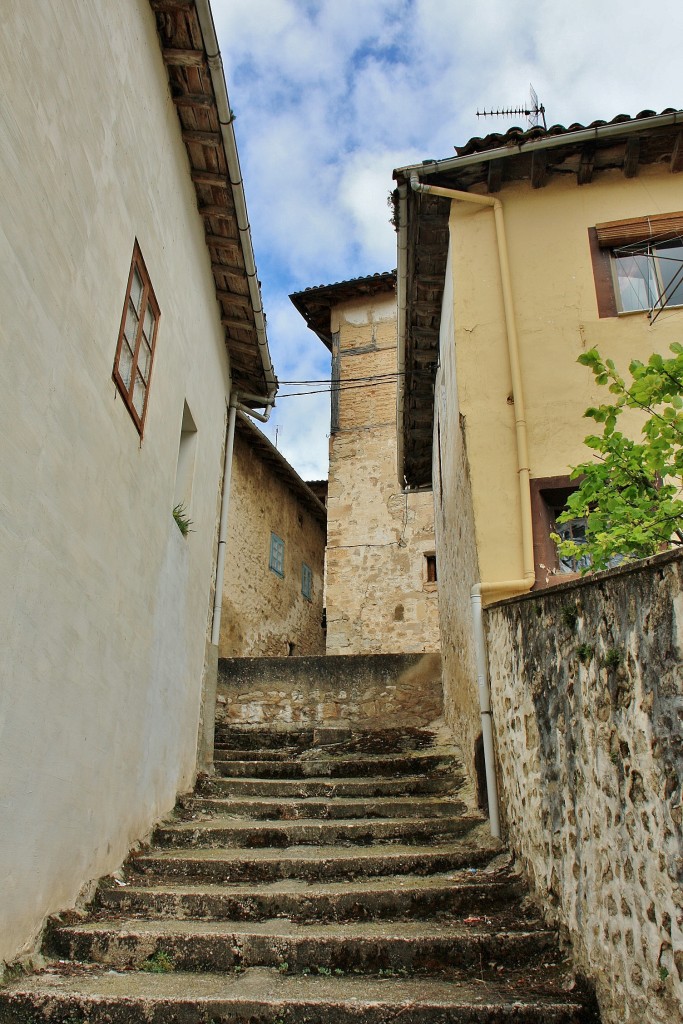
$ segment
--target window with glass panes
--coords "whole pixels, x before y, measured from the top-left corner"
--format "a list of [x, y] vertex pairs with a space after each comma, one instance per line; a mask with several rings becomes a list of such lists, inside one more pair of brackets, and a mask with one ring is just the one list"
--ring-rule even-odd
[[271, 533], [269, 568], [277, 575], [284, 579], [284, 554], [285, 548], [284, 541], [274, 533]]
[[137, 240], [134, 246], [113, 371], [113, 378], [139, 433], [143, 434], [159, 316], [159, 309]]
[[306, 563], [302, 563], [302, 594], [304, 598], [310, 601], [312, 600], [312, 596], [313, 576], [311, 568]]

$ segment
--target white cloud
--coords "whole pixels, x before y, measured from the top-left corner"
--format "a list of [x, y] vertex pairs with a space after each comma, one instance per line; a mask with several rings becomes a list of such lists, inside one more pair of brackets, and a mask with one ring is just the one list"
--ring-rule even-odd
[[[329, 372], [329, 355], [289, 304], [286, 292], [385, 270], [395, 266], [395, 243], [386, 203], [394, 166], [448, 156], [471, 136], [505, 131], [513, 123], [524, 124], [524, 117], [477, 120], [476, 108], [525, 104], [531, 81], [546, 107], [549, 124], [580, 122], [680, 104], [678, 43], [683, 25], [683, 6], [653, 0], [639, 25], [620, 0], [576, 0], [570, 5], [551, 0], [481, 0], [476, 4], [458, 0], [228, 0], [212, 0], [233, 109], [257, 258], [263, 281], [273, 359], [280, 379], [317, 379]], [[282, 398], [271, 420], [282, 427], [277, 442], [302, 475], [322, 476], [326, 474], [329, 397]], [[649, 31], [657, 47], [650, 56], [642, 41]]]

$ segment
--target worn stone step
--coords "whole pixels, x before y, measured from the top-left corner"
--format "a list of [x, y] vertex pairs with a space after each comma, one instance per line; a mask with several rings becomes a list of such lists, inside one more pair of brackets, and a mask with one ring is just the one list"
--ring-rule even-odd
[[456, 843], [443, 843], [426, 846], [389, 845], [353, 848], [341, 846], [296, 846], [285, 849], [233, 849], [153, 850], [129, 860], [129, 871], [159, 877], [228, 882], [262, 882], [285, 878], [318, 879], [352, 878], [373, 875], [419, 874], [424, 875], [484, 865], [501, 847], [481, 830], [478, 837]]
[[180, 815], [212, 813], [219, 816], [232, 816], [271, 821], [275, 820], [286, 821], [305, 819], [354, 819], [358, 818], [445, 817], [466, 813], [468, 807], [463, 802], [449, 796], [443, 797], [370, 797], [358, 799], [351, 797], [337, 797], [333, 799], [313, 798], [238, 798], [207, 797], [185, 797], [177, 810]]
[[350, 778], [340, 777], [336, 778], [280, 779], [204, 777], [199, 783], [198, 790], [200, 794], [215, 795], [223, 797], [240, 796], [299, 798], [320, 797], [327, 798], [346, 797], [369, 798], [394, 795], [402, 796], [444, 794], [455, 792], [463, 783], [463, 776], [456, 772], [450, 775], [429, 778], [421, 775], [408, 775], [397, 778], [380, 777]]
[[514, 927], [519, 923], [506, 919], [503, 932], [496, 927], [496, 920], [471, 926], [460, 923], [435, 921], [366, 922], [298, 924], [279, 918], [258, 922], [182, 921], [131, 919], [124, 918], [54, 927], [48, 942], [57, 956], [78, 961], [92, 961], [118, 969], [138, 968], [162, 955], [181, 971], [223, 971], [240, 967], [285, 965], [292, 974], [318, 968], [375, 974], [381, 971], [406, 971], [432, 974], [493, 962], [517, 967], [545, 954], [555, 946], [555, 933], [543, 928]]
[[440, 771], [444, 773], [457, 771], [461, 766], [454, 763], [452, 755], [447, 753], [415, 751], [407, 754], [346, 755], [342, 756], [289, 758], [282, 760], [223, 760], [214, 757], [214, 766], [217, 773], [228, 777], [275, 778], [310, 778], [338, 777], [349, 778], [364, 776], [393, 776]]
[[476, 980], [303, 976], [287, 976], [269, 968], [251, 968], [236, 975], [133, 972], [118, 973], [71, 964], [63, 974], [57, 964], [53, 970], [32, 977], [16, 979], [0, 996], [0, 1019], [3, 1024], [61, 1024], [71, 1019], [96, 1024], [200, 1024], [215, 1020], [223, 1024], [349, 1024], [469, 1024], [594, 1024], [594, 1013], [585, 1007], [579, 995], [562, 990], [569, 980], [563, 968], [545, 968], [530, 978], [529, 972], [507, 972], [500, 978], [484, 967]]
[[146, 886], [124, 885], [107, 879], [98, 887], [96, 903], [100, 908], [130, 915], [223, 920], [260, 920], [267, 917], [287, 917], [296, 921], [341, 921], [413, 918], [418, 919], [432, 916], [475, 916], [490, 915], [500, 910], [509, 902], [520, 898], [519, 882], [514, 878], [490, 876], [485, 872], [472, 871], [425, 877], [405, 876], [325, 883], [289, 879], [263, 885], [161, 884]]
[[240, 726], [217, 724], [215, 731], [216, 750], [224, 746], [244, 750], [290, 748], [332, 748], [354, 750], [397, 752], [427, 748], [434, 743], [434, 733], [426, 728], [405, 727], [400, 729], [370, 730], [328, 727], [279, 728], [256, 726]]
[[274, 847], [285, 848], [301, 844], [336, 845], [345, 843], [370, 845], [383, 843], [424, 844], [436, 839], [450, 839], [463, 836], [482, 821], [481, 816], [458, 815], [448, 817], [380, 819], [353, 819], [331, 820], [305, 819], [283, 822], [243, 820], [226, 817], [212, 817], [207, 819], [167, 823], [156, 828], [153, 838], [155, 845], [178, 848], [211, 847], [246, 847], [251, 848]]

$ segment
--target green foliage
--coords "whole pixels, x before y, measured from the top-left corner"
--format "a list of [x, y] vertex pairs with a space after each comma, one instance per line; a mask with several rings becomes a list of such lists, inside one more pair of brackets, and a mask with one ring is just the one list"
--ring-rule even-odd
[[193, 524], [193, 522], [187, 514], [184, 504], [180, 503], [175, 506], [172, 511], [173, 517], [182, 535], [186, 537], [189, 532], [194, 532], [190, 529]]
[[562, 608], [561, 616], [562, 614], [562, 620], [567, 628], [573, 631], [575, 629], [578, 619], [579, 614], [576, 605], [567, 605]]
[[590, 661], [593, 655], [594, 647], [587, 643], [583, 643], [577, 646], [577, 653], [580, 660], [584, 664]]
[[139, 970], [150, 973], [168, 973], [173, 971], [175, 967], [173, 959], [170, 955], [160, 950], [158, 950], [140, 965]]
[[[671, 359], [653, 353], [646, 364], [634, 359], [628, 368], [632, 380], [628, 384], [618, 373], [612, 360], [603, 360], [595, 347], [581, 355], [577, 361], [592, 370], [597, 384], [607, 387], [614, 400], [588, 409], [584, 415], [601, 426], [603, 433], [589, 435], [584, 441], [598, 458], [574, 467], [572, 478], [582, 478], [579, 489], [569, 497], [567, 510], [557, 519], [559, 523], [585, 516], [587, 523], [587, 543], [583, 544], [553, 536], [561, 556], [577, 558], [588, 555], [591, 563], [582, 572], [606, 568], [615, 557], [632, 558], [647, 557], [670, 545], [683, 543], [683, 497], [680, 486], [683, 469], [683, 344], [671, 345]], [[642, 427], [642, 440], [635, 441], [616, 428], [620, 415], [628, 408], [644, 410], [648, 415]]]
[[623, 657], [622, 652], [615, 648], [611, 648], [606, 651], [604, 662], [605, 666], [609, 668], [617, 668], [622, 663]]

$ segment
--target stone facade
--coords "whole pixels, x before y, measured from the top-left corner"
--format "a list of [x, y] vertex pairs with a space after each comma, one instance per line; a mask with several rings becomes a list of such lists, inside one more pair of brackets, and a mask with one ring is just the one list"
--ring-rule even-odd
[[436, 582], [429, 580], [427, 556], [435, 553], [432, 493], [406, 494], [398, 482], [396, 466], [396, 305], [393, 273], [303, 292], [293, 297], [296, 305], [332, 351], [332, 380], [342, 386], [333, 392], [328, 499], [328, 527], [326, 557], [327, 654], [420, 653], [440, 650]]
[[[219, 652], [221, 657], [251, 657], [323, 654], [325, 649], [325, 634], [322, 626], [323, 608], [323, 573], [325, 542], [325, 508], [267, 438], [246, 418], [238, 414], [236, 424]], [[270, 568], [271, 534], [284, 541], [284, 564], [282, 577]], [[302, 565], [311, 569], [310, 599], [303, 594]]]
[[328, 656], [324, 658], [244, 659], [221, 659], [219, 663], [219, 680], [217, 704], [217, 723], [222, 724], [257, 725], [264, 724], [284, 729], [304, 726], [367, 729], [412, 728], [426, 726], [440, 717], [443, 710], [440, 658], [438, 654], [420, 655]]
[[486, 612], [494, 721], [499, 766], [502, 810], [511, 843], [548, 915], [570, 938], [577, 966], [595, 981], [604, 1024], [646, 1021], [650, 1024], [670, 1024], [683, 1016], [683, 905], [681, 885], [683, 858], [681, 787], [683, 782], [683, 555], [667, 554], [642, 563], [493, 607]]

